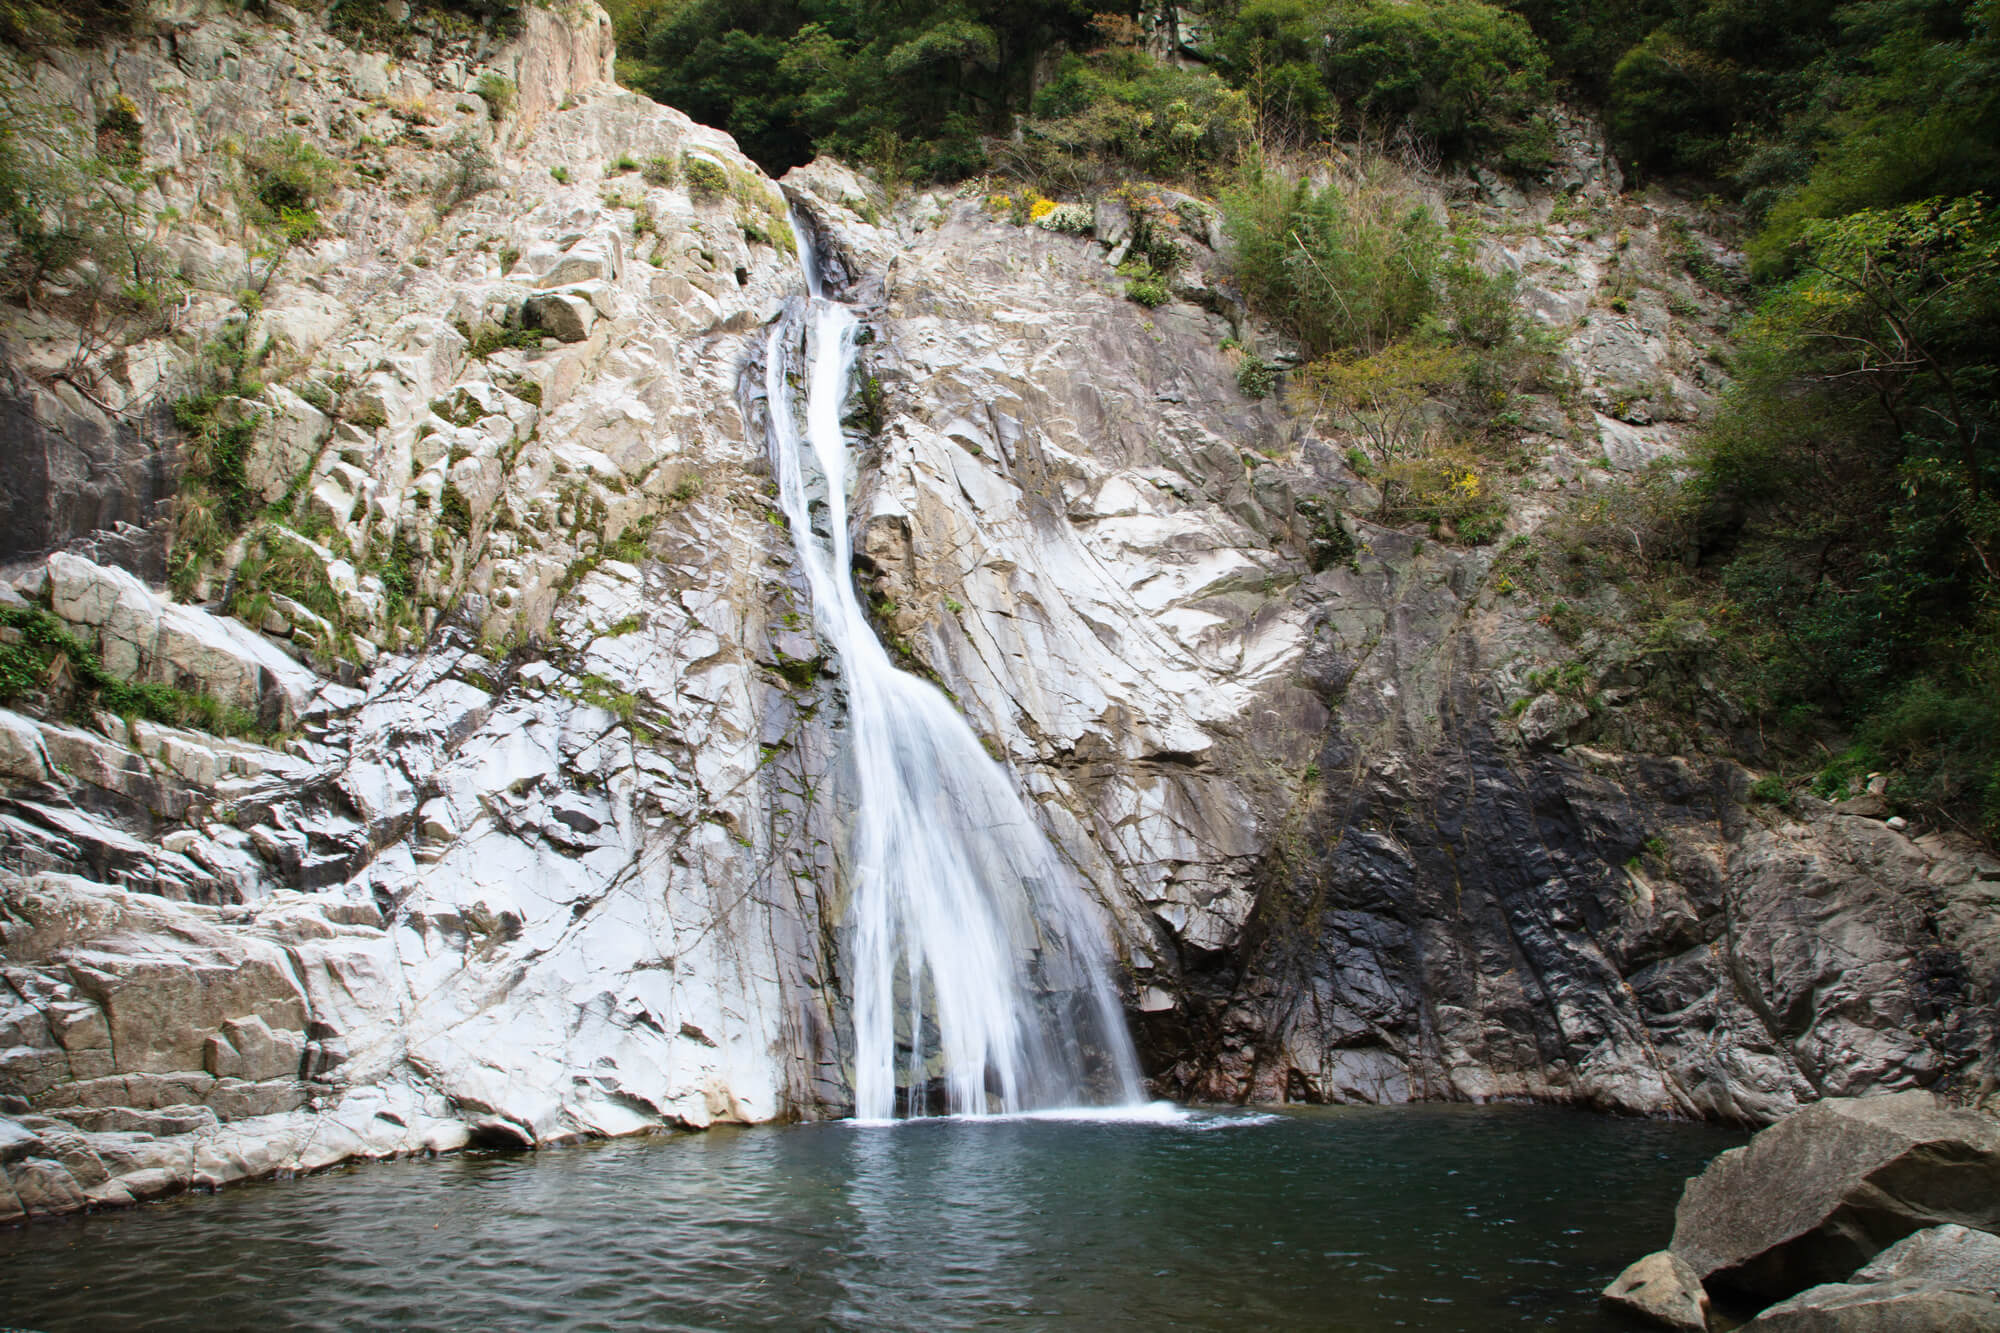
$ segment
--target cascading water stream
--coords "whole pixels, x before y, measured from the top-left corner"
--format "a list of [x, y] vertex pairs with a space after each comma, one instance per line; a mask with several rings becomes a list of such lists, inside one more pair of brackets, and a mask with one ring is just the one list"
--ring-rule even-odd
[[[765, 384], [771, 449], [784, 510], [810, 591], [815, 622], [835, 652], [846, 688], [848, 817], [845, 869], [851, 896], [846, 938], [852, 993], [856, 1116], [870, 1121], [929, 1111], [934, 1080], [950, 1113], [965, 1115], [1141, 1100], [1136, 1058], [1111, 984], [1097, 927], [1068, 868], [1049, 845], [1014, 787], [940, 690], [895, 667], [865, 618], [850, 575], [847, 443], [841, 421], [857, 351], [855, 313], [825, 294], [811, 238], [793, 217], [809, 295], [805, 319], [806, 399], [802, 431], [786, 374], [789, 320], [779, 320], [770, 333]], [[897, 1102], [899, 1045], [906, 1097]]]

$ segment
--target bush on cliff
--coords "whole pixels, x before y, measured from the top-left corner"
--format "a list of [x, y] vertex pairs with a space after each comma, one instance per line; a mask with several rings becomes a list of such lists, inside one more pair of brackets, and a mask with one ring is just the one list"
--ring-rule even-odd
[[1006, 165], [1051, 191], [1074, 192], [1126, 177], [1193, 180], [1229, 171], [1253, 139], [1254, 123], [1247, 98], [1211, 72], [1159, 64], [1135, 45], [1115, 43], [1089, 54], [1067, 56], [1037, 95], [1017, 141], [997, 145]]

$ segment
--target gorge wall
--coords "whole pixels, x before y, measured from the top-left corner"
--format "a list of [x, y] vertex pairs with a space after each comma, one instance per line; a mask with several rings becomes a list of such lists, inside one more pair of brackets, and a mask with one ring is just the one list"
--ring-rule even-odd
[[[1755, 728], [1701, 688], [1702, 642], [1565, 644], [1515, 575], [1542, 524], [1676, 452], [1723, 377], [1714, 353], [1734, 311], [1671, 258], [1684, 235], [1727, 264], [1697, 209], [1662, 193], [1632, 197], [1583, 124], [1566, 126], [1564, 164], [1529, 196], [1497, 181], [1431, 178], [1433, 198], [1479, 220], [1482, 263], [1518, 270], [1526, 307], [1560, 334], [1572, 390], [1523, 402], [1508, 533], [1486, 546], [1370, 524], [1376, 494], [1339, 437], [1237, 387], [1242, 349], [1287, 356], [1231, 294], [1212, 208], [1168, 197], [1188, 257], [1172, 301], [1148, 312], [1115, 277], [1133, 223], [1124, 203], [1098, 200], [1089, 236], [1011, 224], [974, 191], [898, 199], [824, 160], [771, 183], [722, 135], [614, 86], [603, 14], [529, 7], [516, 39], [423, 28], [394, 55], [359, 48], [275, 3], [263, 18], [190, 6], [146, 36], [9, 75], [88, 125], [128, 98], [149, 176], [132, 198], [186, 283], [164, 320], [104, 337], [73, 290], [7, 314], [2, 391], [10, 645], [46, 611], [113, 677], [174, 685], [256, 716], [255, 740], [64, 707], [69, 658], [0, 718], [0, 1220], [368, 1156], [843, 1112], [850, 1103], [840, 943], [840, 683], [815, 637], [754, 418], [764, 329], [801, 290], [785, 203], [809, 213], [872, 337], [859, 368], [857, 572], [891, 648], [943, 686], [1030, 796], [1102, 914], [1155, 1090], [1186, 1098], [1388, 1101], [1516, 1096], [1762, 1123], [1821, 1095], [1930, 1086], [1992, 1091], [2000, 863], [1951, 836], [1892, 826], [1870, 802], [1762, 804], [1742, 767], [1705, 759], [1643, 706], [1648, 683], [1683, 681], [1716, 734]], [[173, 413], [221, 337], [261, 358], [229, 391], [259, 512], [190, 564]], [[308, 234], [280, 244], [256, 214], [255, 160], [294, 134], [343, 166]]]

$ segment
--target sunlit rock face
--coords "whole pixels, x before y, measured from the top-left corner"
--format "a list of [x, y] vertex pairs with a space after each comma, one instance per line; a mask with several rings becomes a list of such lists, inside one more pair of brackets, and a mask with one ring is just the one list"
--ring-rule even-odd
[[[0, 1106], [19, 1123], [0, 1146], [16, 1212], [42, 1213], [369, 1155], [848, 1112], [853, 1098], [845, 819], [828, 794], [846, 745], [844, 686], [784, 524], [755, 406], [770, 325], [803, 290], [783, 213], [796, 200], [863, 337], [850, 398], [854, 579], [892, 657], [939, 682], [1018, 787], [1088, 898], [1155, 1093], [1184, 1097], [1384, 1101], [1525, 1096], [1762, 1122], [1816, 1097], [1969, 1079], [1990, 1055], [1996, 865], [1950, 840], [1803, 801], [1787, 814], [1746, 803], [1749, 777], [1625, 702], [1652, 678], [1685, 675], [1712, 737], [1754, 725], [1700, 690], [1699, 644], [1634, 645], [1595, 681], [1548, 685], [1567, 650], [1508, 575], [1509, 544], [1573, 498], [1678, 451], [1723, 377], [1709, 351], [1732, 312], [1668, 262], [1670, 224], [1700, 220], [1671, 197], [1628, 198], [1587, 130], [1566, 122], [1556, 196], [1467, 180], [1431, 183], [1485, 223], [1480, 262], [1519, 273], [1522, 306], [1562, 340], [1570, 392], [1522, 401], [1509, 530], [1485, 546], [1371, 524], [1380, 494], [1309, 405], [1247, 398], [1236, 378], [1246, 348], [1281, 366], [1293, 353], [1233, 297], [1212, 211], [1172, 198], [1188, 262], [1158, 310], [1124, 299], [1119, 206], [1098, 207], [1091, 236], [1013, 225], [971, 192], [894, 200], [827, 161], [769, 182], [723, 136], [611, 85], [603, 16], [533, 8], [511, 44], [440, 35], [391, 62], [314, 27], [229, 16], [36, 70], [36, 86], [90, 118], [104, 87], [131, 93], [157, 177], [146, 198], [191, 285], [169, 328], [65, 374], [79, 333], [58, 307], [12, 321], [0, 405], [35, 448], [8, 458], [8, 601], [41, 605], [117, 674], [210, 695], [253, 717], [266, 743], [58, 708], [0, 711]], [[167, 593], [167, 498], [178, 475], [160, 405], [189, 372], [187, 344], [232, 328], [268, 353], [245, 470], [259, 503], [288, 506]], [[320, 211], [321, 237], [273, 252], [247, 228], [219, 125], [244, 146], [296, 132], [352, 164]], [[276, 542], [321, 582], [220, 607]], [[478, 91], [484, 74], [514, 81], [505, 114]], [[1578, 199], [1621, 225], [1574, 221]]]

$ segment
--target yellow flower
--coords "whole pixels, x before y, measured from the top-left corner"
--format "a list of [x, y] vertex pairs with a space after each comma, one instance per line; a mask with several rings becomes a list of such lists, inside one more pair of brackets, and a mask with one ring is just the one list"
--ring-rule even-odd
[[1031, 221], [1038, 222], [1055, 211], [1057, 205], [1054, 200], [1046, 198], [1040, 198], [1032, 205], [1029, 215]]

